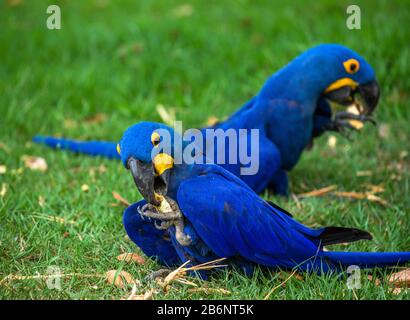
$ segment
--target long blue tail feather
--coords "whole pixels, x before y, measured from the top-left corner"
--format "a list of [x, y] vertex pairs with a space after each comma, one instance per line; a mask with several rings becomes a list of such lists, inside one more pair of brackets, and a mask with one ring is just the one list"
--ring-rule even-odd
[[356, 265], [362, 268], [369, 268], [382, 267], [402, 265], [410, 261], [410, 252], [337, 252], [325, 251], [323, 253], [323, 257], [327, 258], [333, 263], [346, 267], [350, 265]]
[[33, 138], [33, 142], [46, 145], [52, 148], [57, 149], [68, 150], [73, 152], [78, 153], [94, 156], [99, 156], [111, 159], [121, 159], [116, 150], [116, 143], [107, 141], [77, 141], [68, 139], [43, 136], [38, 136], [38, 135]]

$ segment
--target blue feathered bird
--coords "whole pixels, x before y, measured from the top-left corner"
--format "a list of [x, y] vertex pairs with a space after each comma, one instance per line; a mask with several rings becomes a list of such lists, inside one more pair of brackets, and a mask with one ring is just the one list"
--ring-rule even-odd
[[251, 272], [255, 264], [273, 268], [295, 268], [301, 271], [313, 271], [317, 272], [338, 271], [350, 265], [356, 265], [362, 268], [393, 266], [410, 261], [410, 252], [332, 252], [323, 250], [323, 246], [371, 238], [370, 233], [353, 228], [331, 227], [312, 229], [298, 222], [285, 210], [260, 198], [250, 187], [237, 177], [221, 167], [213, 164], [189, 164], [185, 161], [176, 165], [174, 158], [177, 152], [182, 151], [174, 145], [174, 139], [159, 139], [164, 130], [174, 137], [173, 129], [161, 124], [143, 122], [127, 128], [118, 146], [123, 165], [130, 170], [137, 188], [145, 199], [128, 207], [124, 212], [123, 221], [125, 229], [130, 238], [149, 256], [158, 259], [162, 264], [173, 265], [190, 260], [192, 264], [202, 263], [225, 257], [232, 264]]
[[[258, 94], [225, 121], [214, 125], [212, 129], [235, 130], [238, 134], [240, 129], [259, 129], [259, 167], [256, 174], [248, 175], [241, 175], [242, 164], [217, 163], [227, 170], [239, 177], [258, 194], [267, 188], [278, 194], [286, 195], [288, 191], [288, 181], [287, 172], [295, 166], [305, 148], [310, 145], [314, 138], [329, 130], [343, 131], [350, 127], [349, 118], [364, 121], [371, 120], [369, 116], [377, 104], [379, 96], [379, 88], [373, 69], [366, 60], [350, 49], [337, 44], [322, 44], [306, 51], [268, 78]], [[33, 141], [55, 148], [67, 149], [76, 152], [113, 158], [117, 158], [116, 143], [95, 141], [85, 142], [50, 137], [36, 136]], [[360, 112], [359, 116], [340, 111], [333, 120], [329, 100], [345, 105], [356, 104]], [[225, 144], [215, 144], [214, 155], [227, 154], [230, 147], [230, 140]], [[205, 144], [210, 142], [204, 137], [204, 145], [200, 147], [205, 150]], [[206, 127], [202, 131], [205, 136]]]

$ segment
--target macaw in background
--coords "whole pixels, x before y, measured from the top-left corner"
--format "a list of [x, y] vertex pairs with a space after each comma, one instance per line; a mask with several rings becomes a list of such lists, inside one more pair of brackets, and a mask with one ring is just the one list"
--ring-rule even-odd
[[349, 265], [356, 265], [362, 268], [393, 266], [407, 263], [410, 259], [410, 252], [339, 252], [323, 251], [324, 246], [372, 238], [370, 233], [353, 228], [331, 227], [311, 229], [298, 222], [285, 210], [262, 199], [243, 181], [220, 166], [212, 164], [178, 164], [174, 162], [175, 153], [179, 151], [172, 140], [162, 142], [169, 146], [167, 154], [157, 146], [159, 130], [168, 130], [172, 136], [174, 130], [161, 124], [142, 122], [127, 129], [120, 142], [118, 148], [123, 165], [130, 171], [138, 189], [145, 199], [128, 207], [124, 212], [123, 221], [125, 229], [130, 238], [149, 256], [168, 266], [188, 261], [192, 264], [204, 263], [221, 258], [227, 258], [228, 263], [243, 269], [247, 274], [251, 273], [255, 265], [259, 265], [272, 268], [295, 269], [308, 272], [339, 272]]
[[[288, 181], [287, 172], [296, 165], [304, 149], [310, 145], [314, 138], [329, 130], [343, 132], [354, 128], [350, 125], [349, 120], [372, 121], [370, 116], [377, 104], [379, 97], [379, 87], [372, 67], [363, 58], [353, 51], [343, 46], [334, 44], [324, 44], [312, 48], [303, 53], [270, 77], [265, 83], [259, 93], [225, 121], [214, 125], [212, 129], [234, 130], [238, 132], [241, 129], [259, 129], [259, 171], [252, 175], [240, 175], [242, 164], [219, 164], [224, 168], [240, 178], [258, 194], [269, 187], [275, 194], [288, 195]], [[115, 143], [94, 141], [84, 142], [48, 137], [36, 136], [33, 141], [57, 148], [71, 150], [75, 152], [114, 158], [118, 157]], [[344, 105], [356, 104], [359, 114], [340, 112], [333, 116], [329, 101]], [[215, 154], [228, 154], [230, 141], [223, 145], [215, 143]], [[205, 138], [206, 127], [202, 131], [204, 135], [204, 151], [206, 143], [213, 143]]]

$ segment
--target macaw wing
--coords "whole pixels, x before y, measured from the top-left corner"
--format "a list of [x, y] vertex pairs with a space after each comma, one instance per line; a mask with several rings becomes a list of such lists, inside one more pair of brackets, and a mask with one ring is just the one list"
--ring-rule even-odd
[[183, 182], [178, 190], [177, 196], [178, 204], [185, 217], [190, 221], [201, 239], [219, 256], [224, 257], [240, 256], [256, 263], [271, 266], [291, 267], [315, 255], [321, 242], [306, 234], [311, 230], [314, 237], [316, 231], [303, 226], [286, 214], [268, 204], [251, 190], [228, 173], [213, 172]]

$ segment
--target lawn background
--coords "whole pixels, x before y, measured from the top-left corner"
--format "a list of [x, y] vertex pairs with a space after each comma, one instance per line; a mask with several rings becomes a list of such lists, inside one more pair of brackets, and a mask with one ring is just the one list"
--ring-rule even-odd
[[[328, 145], [329, 134], [317, 140], [312, 151], [306, 152], [291, 175], [291, 191], [296, 194], [335, 184], [343, 191], [364, 191], [366, 183], [385, 186], [386, 191], [379, 195], [389, 203], [387, 207], [368, 201], [353, 201], [329, 196], [301, 200], [299, 205], [293, 198], [285, 199], [264, 195], [294, 213], [297, 219], [311, 226], [330, 225], [351, 226], [369, 230], [375, 240], [331, 248], [340, 250], [397, 251], [410, 249], [409, 149], [410, 49], [410, 1], [354, 1], [362, 8], [362, 30], [351, 31], [346, 28], [346, 8], [351, 1], [276, 1], [96, 1], [0, 1], [0, 165], [6, 165], [8, 171], [0, 177], [0, 188], [3, 184], [8, 190], [0, 199], [0, 279], [10, 274], [25, 275], [46, 274], [47, 266], [59, 266], [64, 273], [102, 274], [111, 269], [124, 269], [139, 280], [160, 266], [151, 261], [141, 266], [117, 261], [116, 255], [137, 250], [134, 244], [126, 239], [121, 220], [123, 207], [112, 207], [114, 190], [132, 202], [140, 198], [129, 175], [117, 162], [53, 151], [30, 143], [31, 137], [38, 133], [85, 139], [118, 140], [126, 127], [140, 120], [162, 121], [155, 109], [158, 104], [175, 108], [176, 116], [187, 127], [203, 126], [210, 115], [222, 118], [230, 114], [256, 93], [267, 77], [304, 50], [317, 44], [327, 42], [344, 44], [364, 56], [376, 70], [382, 89], [382, 98], [376, 112], [379, 128], [368, 126], [350, 142], [338, 136], [335, 149]], [[48, 289], [44, 280], [18, 280], [4, 282], [0, 287], [0, 299], [117, 299], [128, 296], [129, 288], [120, 289], [110, 285], [102, 278], [71, 277], [62, 280], [62, 291]], [[294, 277], [270, 296], [274, 299], [408, 299], [410, 294], [393, 295], [385, 283], [378, 287], [363, 274], [361, 290], [347, 290], [346, 281], [335, 276], [308, 276], [301, 280]], [[249, 279], [231, 269], [205, 282], [193, 279], [198, 285], [231, 290], [228, 299], [260, 299], [287, 276], [280, 273], [259, 271]], [[167, 294], [160, 292], [154, 298], [174, 299], [201, 298], [224, 298], [223, 294], [188, 293], [188, 287], [175, 285]], [[62, 30], [46, 29], [46, 9], [49, 4], [59, 4], [62, 12]], [[40, 156], [46, 159], [49, 169], [44, 173], [24, 169], [22, 155]], [[76, 221], [73, 225], [44, 220], [45, 215]], [[383, 280], [390, 272], [381, 270], [376, 275]], [[359, 171], [371, 171], [371, 176], [357, 176]], [[145, 282], [140, 291], [156, 285]], [[90, 185], [89, 192], [82, 192], [82, 184]], [[39, 196], [45, 200], [42, 207], [39, 203]]]

